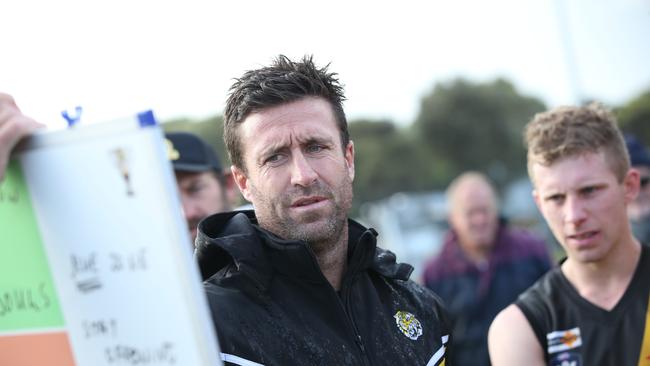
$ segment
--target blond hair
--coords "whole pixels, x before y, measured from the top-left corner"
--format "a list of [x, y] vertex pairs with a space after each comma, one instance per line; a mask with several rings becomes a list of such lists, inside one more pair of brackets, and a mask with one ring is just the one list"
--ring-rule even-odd
[[596, 153], [603, 152], [607, 163], [621, 183], [630, 166], [629, 158], [622, 133], [618, 127], [616, 119], [613, 114], [599, 103], [592, 103], [588, 105], [579, 107], [573, 106], [563, 106], [535, 115], [525, 128], [525, 140], [528, 150], [527, 156], [528, 174], [534, 183], [532, 168], [535, 163], [548, 166], [564, 158], [577, 156], [589, 153]]

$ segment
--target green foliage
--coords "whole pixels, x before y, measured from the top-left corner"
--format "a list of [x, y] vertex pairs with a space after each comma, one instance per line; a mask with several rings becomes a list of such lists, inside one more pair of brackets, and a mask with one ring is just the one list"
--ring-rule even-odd
[[420, 112], [413, 126], [420, 143], [426, 145], [432, 154], [449, 164], [446, 172], [448, 180], [466, 170], [477, 170], [486, 173], [500, 186], [523, 174], [525, 170], [525, 150], [522, 137], [523, 128], [533, 115], [545, 109], [544, 104], [536, 98], [524, 96], [518, 93], [510, 82], [500, 79], [486, 83], [474, 83], [461, 79], [456, 79], [436, 86], [431, 93], [422, 99]]
[[[356, 159], [355, 196], [352, 215], [356, 215], [360, 203], [382, 199], [401, 191], [428, 191], [434, 189], [444, 189], [451, 179], [463, 171], [471, 169], [486, 172], [500, 187], [525, 174], [525, 152], [522, 136], [523, 128], [534, 114], [544, 110], [545, 106], [540, 100], [519, 94], [510, 82], [500, 79], [485, 83], [476, 83], [461, 79], [457, 79], [436, 85], [432, 91], [422, 99], [420, 111], [413, 125], [398, 127], [390, 120], [371, 120], [365, 119], [350, 121], [349, 126], [351, 137], [355, 145]], [[166, 131], [187, 131], [195, 133], [202, 137], [216, 149], [225, 166], [229, 164], [223, 141], [223, 117], [217, 116], [201, 120], [179, 119], [162, 123]], [[616, 111], [623, 129], [636, 134], [647, 143], [650, 142], [650, 89]]]
[[624, 131], [635, 135], [647, 145], [650, 145], [650, 89], [649, 89], [620, 108], [616, 112], [621, 127]]
[[350, 122], [349, 127], [351, 137], [355, 145], [355, 209], [360, 203], [380, 199], [399, 191], [408, 191], [427, 190], [431, 188], [434, 172], [433, 168], [428, 162], [428, 152], [415, 142], [407, 131], [398, 129], [392, 121], [355, 120]]

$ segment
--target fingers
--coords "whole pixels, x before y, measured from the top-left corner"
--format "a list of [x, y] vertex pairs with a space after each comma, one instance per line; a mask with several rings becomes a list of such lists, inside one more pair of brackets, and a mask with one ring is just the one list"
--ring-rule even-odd
[[24, 115], [17, 106], [12, 96], [5, 93], [0, 93], [0, 182], [4, 177], [6, 168], [11, 151], [22, 138], [34, 132], [35, 130], [44, 126], [31, 118]]

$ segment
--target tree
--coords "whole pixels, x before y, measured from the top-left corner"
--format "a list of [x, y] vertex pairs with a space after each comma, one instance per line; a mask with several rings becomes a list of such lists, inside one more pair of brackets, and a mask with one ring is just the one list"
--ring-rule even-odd
[[491, 177], [499, 187], [525, 173], [526, 161], [522, 135], [523, 127], [536, 113], [544, 110], [545, 106], [539, 99], [519, 94], [511, 83], [503, 79], [499, 79], [485, 83], [473, 83], [460, 78], [446, 83], [439, 84], [421, 100], [421, 108], [414, 124], [414, 132], [433, 154], [449, 164], [450, 179], [466, 170], [475, 170], [482, 171]]
[[616, 112], [621, 127], [624, 131], [635, 135], [647, 145], [650, 145], [650, 89], [649, 89], [620, 108]]
[[418, 144], [407, 131], [398, 129], [393, 122], [385, 120], [365, 120], [350, 121], [349, 128], [351, 137], [355, 144], [355, 196], [354, 205], [356, 210], [360, 203], [381, 199], [391, 195], [395, 192], [425, 190], [431, 189], [434, 173], [433, 165], [429, 163], [429, 153]]

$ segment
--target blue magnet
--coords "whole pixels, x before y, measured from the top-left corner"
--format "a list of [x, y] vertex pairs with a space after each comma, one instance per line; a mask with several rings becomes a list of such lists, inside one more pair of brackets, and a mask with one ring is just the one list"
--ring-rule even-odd
[[143, 112], [142, 112], [137, 115], [140, 127], [156, 126], [157, 122], [152, 110], [148, 110]]
[[63, 118], [67, 121], [68, 127], [72, 127], [80, 121], [82, 112], [82, 107], [80, 106], [76, 106], [75, 109], [75, 114], [70, 116], [69, 111], [65, 110], [61, 112]]

